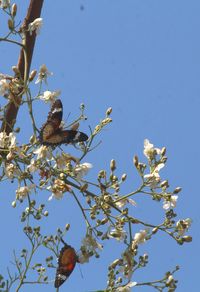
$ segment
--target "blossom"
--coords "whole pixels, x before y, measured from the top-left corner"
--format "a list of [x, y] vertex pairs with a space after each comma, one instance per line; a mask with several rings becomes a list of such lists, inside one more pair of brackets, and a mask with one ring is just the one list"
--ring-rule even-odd
[[35, 84], [40, 83], [43, 81], [46, 83], [47, 83], [47, 78], [49, 74], [49, 76], [53, 75], [53, 73], [48, 71], [48, 70], [45, 64], [44, 64], [40, 66], [40, 68], [37, 80], [36, 79]]
[[79, 253], [78, 257], [79, 263], [82, 263], [89, 262], [89, 258], [95, 253], [97, 253], [96, 250], [97, 249], [102, 250], [102, 245], [98, 243], [94, 237], [90, 234], [86, 234], [86, 235], [82, 240], [81, 252]]
[[145, 139], [144, 142], [144, 150], [143, 152], [146, 157], [151, 160], [152, 160], [152, 159], [155, 155], [159, 155], [161, 154], [161, 150], [158, 148], [154, 148], [154, 145], [150, 143], [151, 142], [147, 139]]
[[32, 184], [28, 186], [23, 186], [18, 188], [16, 191], [16, 199], [21, 200], [22, 200], [26, 197], [27, 197], [29, 193], [31, 190], [31, 189], [35, 188], [35, 184]]
[[[175, 281], [173, 275], [170, 274], [167, 279], [166, 282], [166, 286], [170, 288], [176, 288], [176, 286]], [[170, 291], [169, 289], [168, 291]]]
[[10, 134], [9, 132], [9, 143], [11, 148], [15, 147], [16, 145], [16, 137], [12, 131]]
[[27, 170], [30, 172], [34, 172], [38, 169], [37, 164], [37, 162], [33, 159], [31, 159], [31, 161], [29, 165], [27, 166]]
[[123, 230], [123, 228], [117, 227], [119, 228], [114, 228], [109, 231], [108, 235], [110, 238], [114, 238], [119, 241], [121, 241], [125, 239], [126, 237], [126, 232], [127, 231]]
[[163, 205], [163, 209], [168, 210], [170, 208], [175, 208], [176, 206], [177, 201], [178, 197], [177, 195], [171, 195], [173, 196], [168, 197], [170, 198], [164, 199]]
[[50, 196], [48, 200], [52, 200], [53, 198], [58, 199], [56, 200], [62, 199], [64, 192], [70, 191], [71, 189], [71, 187], [64, 182], [64, 181], [60, 179], [57, 179], [55, 180], [53, 185], [47, 188], [47, 189], [52, 191], [52, 195]]
[[0, 95], [3, 96], [7, 93], [9, 89], [9, 85], [6, 80], [7, 79], [1, 79], [0, 82]]
[[81, 264], [89, 262], [89, 258], [95, 253], [96, 253], [96, 249], [102, 250], [103, 248], [101, 244], [97, 242], [95, 238], [90, 234], [87, 234], [82, 240], [81, 252], [78, 256], [78, 260]]
[[98, 249], [102, 250], [103, 248], [101, 244], [99, 244], [93, 236], [89, 234], [87, 234], [82, 240], [82, 245], [87, 249], [94, 251], [97, 249]]
[[51, 195], [48, 199], [49, 201], [53, 199], [54, 198], [58, 200], [63, 198], [63, 194], [64, 195], [62, 191], [56, 190], [54, 190]]
[[83, 238], [82, 242], [81, 251], [78, 256], [78, 261], [83, 264], [84, 263], [89, 262], [89, 258], [95, 253], [97, 253], [96, 250], [97, 249], [101, 250], [103, 249], [102, 245], [98, 243], [94, 237], [90, 234], [88, 234]]
[[52, 153], [50, 149], [51, 148], [46, 147], [48, 146], [42, 145], [32, 153], [37, 154], [37, 158], [38, 160], [41, 159], [47, 159], [45, 158], [51, 159], [52, 157]]
[[28, 31], [30, 32], [30, 35], [32, 35], [32, 32], [35, 31], [36, 31], [36, 34], [39, 34], [40, 32], [40, 30], [43, 24], [43, 19], [41, 18], [37, 18], [32, 22], [30, 23], [28, 27]]
[[8, 136], [7, 135], [5, 132], [1, 132], [0, 135], [0, 147], [3, 148], [12, 148], [16, 146], [16, 138], [14, 134], [15, 133], [10, 132]]
[[145, 230], [140, 230], [140, 232], [136, 233], [135, 234], [134, 238], [132, 242], [132, 249], [134, 249], [136, 245], [144, 243], [146, 241], [147, 231]]
[[188, 230], [191, 225], [192, 221], [190, 218], [186, 218], [188, 219], [180, 220], [176, 223], [176, 229], [181, 237], [182, 236], [188, 231]]
[[158, 164], [150, 174], [148, 174], [144, 175], [144, 179], [146, 179], [145, 184], [151, 187], [151, 188], [155, 188], [160, 181], [160, 177], [159, 172], [164, 166], [164, 163], [159, 163], [161, 164]]
[[87, 175], [87, 174], [92, 167], [93, 167], [92, 164], [86, 162], [86, 163], [76, 165], [74, 169], [74, 173], [75, 177], [79, 180], [82, 179], [83, 176]]
[[39, 98], [45, 102], [46, 103], [50, 101], [50, 102], [54, 102], [56, 98], [57, 97], [59, 96], [61, 92], [59, 91], [52, 91], [54, 92], [49, 91], [45, 91], [43, 94], [38, 96], [38, 98]]
[[69, 154], [65, 153], [62, 152], [61, 155], [57, 155], [55, 158], [56, 164], [54, 166], [55, 169], [56, 167], [61, 169], [66, 168], [66, 164], [67, 165], [72, 161], [76, 162], [77, 164], [77, 159]]
[[131, 288], [137, 285], [137, 282], [129, 282], [129, 283], [124, 286], [123, 286], [116, 288], [116, 290], [114, 291], [119, 292], [130, 292], [133, 290]]
[[118, 208], [122, 208], [128, 203], [129, 203], [134, 206], [136, 206], [137, 205], [135, 201], [131, 199], [121, 199], [120, 201], [118, 198], [116, 203], [115, 203]]
[[16, 165], [12, 163], [10, 163], [6, 165], [5, 170], [5, 174], [8, 178], [12, 179], [16, 176], [20, 175], [20, 172]]

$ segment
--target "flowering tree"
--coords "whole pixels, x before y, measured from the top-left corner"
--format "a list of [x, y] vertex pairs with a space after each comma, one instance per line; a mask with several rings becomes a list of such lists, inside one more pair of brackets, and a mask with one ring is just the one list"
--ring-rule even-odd
[[[69, 125], [65, 125], [59, 119], [62, 110], [61, 101], [59, 101], [60, 107], [55, 107], [55, 102], [60, 93], [56, 91], [45, 91], [44, 86], [50, 73], [45, 65], [41, 65], [40, 70], [30, 70], [35, 41], [43, 22], [40, 16], [43, 0], [31, 0], [26, 18], [20, 27], [16, 24], [17, 6], [8, 0], [0, 0], [1, 13], [6, 13], [8, 17], [8, 33], [0, 38], [0, 42], [9, 42], [21, 48], [18, 65], [12, 67], [13, 75], [7, 75], [4, 71], [0, 75], [0, 94], [6, 101], [6, 105], [1, 108], [2, 122], [0, 137], [0, 143], [1, 181], [7, 180], [13, 182], [16, 187], [16, 195], [11, 207], [17, 208], [20, 202], [25, 207], [21, 215], [21, 222], [24, 233], [30, 243], [31, 248], [22, 248], [20, 257], [15, 252], [13, 260], [16, 270], [12, 275], [8, 269], [8, 275], [0, 275], [0, 291], [13, 291], [14, 287], [18, 292], [22, 286], [30, 284], [52, 284], [47, 275], [50, 269], [57, 269], [55, 287], [59, 292], [59, 286], [64, 282], [74, 269], [76, 262], [81, 264], [88, 263], [91, 257], [99, 257], [103, 250], [103, 241], [112, 240], [120, 241], [124, 251], [108, 266], [108, 276], [104, 291], [131, 291], [132, 287], [137, 290], [137, 286], [149, 286], [158, 291], [168, 290], [175, 291], [177, 284], [173, 274], [178, 270], [178, 266], [170, 272], [165, 273], [160, 280], [144, 282], [137, 282], [135, 271], [146, 266], [148, 262], [148, 254], [140, 255], [140, 245], [151, 240], [158, 231], [162, 232], [181, 245], [192, 240], [191, 236], [185, 234], [191, 225], [191, 218], [174, 220], [177, 215], [174, 210], [181, 187], [170, 190], [168, 181], [161, 178], [160, 171], [165, 165], [167, 160], [165, 147], [157, 148], [146, 138], [144, 142], [144, 150], [145, 162], [140, 162], [136, 155], [133, 160], [133, 164], [141, 180], [139, 187], [126, 193], [121, 192], [121, 185], [126, 183], [126, 173], [119, 177], [116, 172], [116, 161], [112, 159], [110, 163], [110, 171], [100, 170], [97, 177], [94, 181], [88, 181], [85, 177], [92, 167], [90, 163], [82, 161], [91, 150], [95, 151], [95, 144], [96, 138], [103, 128], [112, 122], [111, 116], [112, 109], [108, 108], [103, 119], [95, 126], [90, 128], [90, 136], [86, 139], [80, 140], [79, 124], [86, 118], [84, 112], [84, 104], [80, 108], [80, 116]], [[81, 211], [86, 226], [86, 230], [78, 253], [64, 241], [70, 226], [66, 225], [65, 229], [58, 228], [55, 234], [48, 235], [42, 231], [43, 219], [49, 216], [44, 203], [38, 205], [37, 198], [33, 199], [33, 193], [50, 191], [49, 200], [62, 199], [65, 194], [70, 194], [77, 204], [77, 208]], [[146, 222], [133, 216], [133, 209], [136, 203], [133, 199], [138, 194], [148, 196], [153, 200], [162, 203], [165, 216], [161, 222], [155, 225], [150, 222]], [[23, 104], [27, 104], [32, 127], [32, 132], [29, 143], [25, 140], [21, 146], [17, 140], [17, 131], [14, 127], [17, 117], [18, 109]], [[32, 111], [32, 105], [39, 100], [53, 104], [46, 123], [40, 131]], [[43, 246], [51, 253], [45, 260], [45, 264], [35, 263], [32, 258]], [[77, 150], [77, 157], [65, 152], [62, 144], [73, 143]], [[30, 270], [36, 272], [35, 279], [29, 279]], [[37, 88], [37, 95], [32, 94], [33, 89]], [[56, 257], [60, 258], [57, 265]], [[137, 229], [136, 233], [132, 232]]]

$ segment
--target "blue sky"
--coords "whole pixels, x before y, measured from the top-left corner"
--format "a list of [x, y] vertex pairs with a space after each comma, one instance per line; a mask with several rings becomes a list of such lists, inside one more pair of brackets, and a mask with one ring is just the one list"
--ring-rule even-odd
[[[143, 160], [143, 142], [146, 137], [158, 147], [167, 146], [168, 165], [161, 172], [163, 178], [168, 178], [172, 189], [179, 185], [183, 188], [178, 201], [177, 212], [181, 218], [191, 217], [193, 221], [192, 229], [193, 243], [180, 246], [162, 234], [141, 247], [141, 251], [149, 253], [150, 259], [149, 266], [135, 275], [134, 281], [147, 281], [161, 278], [166, 271], [179, 264], [182, 269], [176, 274], [179, 282], [177, 291], [186, 292], [191, 288], [197, 292], [199, 284], [197, 275], [199, 243], [199, 196], [198, 192], [199, 170], [199, 140], [200, 72], [200, 47], [199, 34], [200, 20], [199, 15], [200, 1], [172, 0], [165, 1], [153, 0], [89, 0], [60, 0], [57, 4], [53, 1], [45, 1], [42, 16], [44, 20], [44, 25], [38, 38], [32, 65], [32, 69], [38, 69], [43, 62], [54, 74], [48, 81], [48, 90], [61, 90], [65, 118], [71, 113], [70, 117], [78, 116], [80, 103], [84, 102], [88, 119], [81, 127], [87, 133], [89, 124], [94, 128], [110, 105], [113, 109], [113, 123], [101, 133], [102, 144], [84, 160], [95, 165], [87, 178], [94, 179], [100, 169], [109, 169], [109, 163], [112, 158], [116, 159], [119, 174], [126, 172], [128, 176], [125, 192], [138, 188], [139, 180], [132, 164], [132, 158], [135, 153]], [[81, 266], [83, 279], [78, 266], [60, 291], [84, 292], [106, 287], [106, 265], [116, 257], [120, 247], [112, 248], [113, 256], [109, 251], [113, 243], [105, 243], [105, 249], [100, 260], [92, 259], [91, 263]], [[4, 239], [2, 243], [1, 260], [5, 265], [11, 261], [13, 248], [19, 250], [26, 244], [21, 234], [19, 221], [20, 209], [12, 209], [10, 205], [14, 198], [14, 186], [4, 184], [1, 189], [3, 211], [1, 211], [1, 232]], [[78, 249], [86, 227], [80, 225], [82, 218], [72, 199], [68, 198], [64, 201], [55, 201], [47, 202], [48, 195], [41, 194], [50, 212], [50, 217], [44, 223], [44, 231], [54, 232], [57, 226], [63, 226], [69, 221], [72, 227], [67, 241]], [[158, 209], [162, 221], [162, 205], [138, 196], [136, 200], [138, 204], [135, 211], [138, 217], [156, 224], [158, 217], [154, 211]], [[1, 43], [0, 50], [1, 59], [0, 71], [10, 73], [10, 66], [15, 65], [18, 57], [18, 50], [11, 45]], [[49, 108], [40, 102], [34, 107], [38, 128], [45, 120]], [[19, 114], [18, 126], [27, 118], [27, 123], [20, 135], [25, 143], [31, 134], [27, 114], [22, 109]], [[44, 287], [40, 286], [27, 287], [29, 291], [43, 291]], [[135, 291], [150, 291], [150, 288], [136, 288]], [[65, 151], [75, 153], [70, 146]], [[53, 287], [49, 286], [47, 291], [54, 291]], [[26, 286], [20, 291], [27, 291]], [[25, 14], [25, 6], [22, 11]]]

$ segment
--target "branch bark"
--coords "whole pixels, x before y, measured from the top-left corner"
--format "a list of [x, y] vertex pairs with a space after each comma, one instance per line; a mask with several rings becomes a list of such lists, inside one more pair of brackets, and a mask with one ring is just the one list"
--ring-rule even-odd
[[[22, 26], [23, 30], [25, 33], [24, 46], [26, 51], [27, 57], [27, 62], [26, 75], [25, 72], [25, 66], [24, 51], [23, 47], [20, 52], [17, 66], [21, 75], [21, 76], [24, 80], [25, 75], [28, 76], [30, 71], [31, 64], [35, 43], [36, 39], [36, 35], [34, 31], [31, 36], [27, 30], [30, 23], [34, 21], [35, 19], [40, 17], [41, 13], [42, 7], [44, 0], [31, 0], [29, 6], [26, 17], [25, 18]], [[13, 129], [13, 128], [15, 124], [20, 104], [21, 104], [22, 94], [15, 95], [12, 93], [10, 93], [8, 105], [7, 103], [5, 110], [5, 114], [3, 122], [2, 121], [1, 131], [5, 131], [7, 135], [14, 130]]]

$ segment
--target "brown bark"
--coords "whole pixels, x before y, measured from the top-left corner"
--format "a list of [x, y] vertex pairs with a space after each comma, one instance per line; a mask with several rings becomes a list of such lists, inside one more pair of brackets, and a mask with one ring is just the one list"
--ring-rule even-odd
[[[31, 36], [29, 32], [27, 32], [27, 31], [29, 23], [33, 22], [35, 19], [40, 17], [43, 3], [44, 0], [31, 0], [29, 6], [26, 17], [25, 18], [22, 27], [26, 31], [25, 34], [25, 39], [26, 41], [25, 46], [27, 54], [27, 76], [29, 75], [32, 58], [36, 37], [36, 35], [34, 31]], [[22, 97], [22, 95], [13, 95], [13, 93], [11, 93], [10, 100], [6, 106], [4, 119], [2, 123], [1, 130], [1, 131], [5, 131], [8, 134], [13, 131], [13, 128], [15, 124], [18, 112]], [[21, 49], [18, 61], [18, 65], [17, 66], [20, 72], [22, 79], [24, 76], [25, 66], [23, 49]]]

